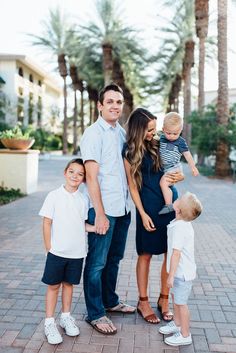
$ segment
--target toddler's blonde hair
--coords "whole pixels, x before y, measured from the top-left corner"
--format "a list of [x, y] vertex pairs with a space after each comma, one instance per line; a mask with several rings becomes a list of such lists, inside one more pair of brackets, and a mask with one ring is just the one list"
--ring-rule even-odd
[[186, 192], [181, 198], [180, 209], [181, 217], [186, 221], [192, 221], [198, 217], [199, 217], [201, 213], [203, 208], [201, 203], [195, 194], [188, 192]]
[[178, 113], [174, 112], [170, 112], [165, 115], [163, 123], [163, 127], [167, 127], [169, 126], [173, 127], [177, 127], [179, 126], [182, 130], [183, 126], [183, 119]]

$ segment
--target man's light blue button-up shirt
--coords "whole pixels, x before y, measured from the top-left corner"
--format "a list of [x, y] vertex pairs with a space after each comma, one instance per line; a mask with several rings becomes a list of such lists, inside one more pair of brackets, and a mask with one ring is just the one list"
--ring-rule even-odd
[[127, 182], [122, 155], [122, 149], [126, 138], [125, 135], [125, 131], [117, 122], [115, 128], [109, 124], [100, 116], [97, 121], [85, 130], [81, 140], [80, 147], [82, 157], [84, 162], [92, 160], [99, 164], [99, 169], [98, 180], [100, 187], [104, 209], [106, 214], [115, 217], [122, 216], [130, 210], [129, 201], [129, 195]]

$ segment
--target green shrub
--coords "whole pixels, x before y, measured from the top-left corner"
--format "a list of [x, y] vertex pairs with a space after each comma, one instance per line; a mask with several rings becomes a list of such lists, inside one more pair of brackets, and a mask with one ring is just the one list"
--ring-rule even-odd
[[220, 140], [225, 142], [231, 147], [236, 147], [236, 105], [230, 108], [229, 123], [225, 126], [218, 124], [217, 119], [215, 106], [209, 105], [206, 109], [202, 114], [197, 111], [192, 112], [189, 120], [192, 126], [192, 139], [191, 143], [194, 150], [200, 155], [207, 156], [211, 155], [215, 155], [217, 146]]
[[60, 136], [56, 135], [53, 134], [41, 128], [38, 128], [32, 132], [33, 136], [35, 139], [34, 147], [35, 149], [39, 149], [41, 151], [60, 150], [62, 147], [62, 139]]
[[11, 188], [11, 189], [0, 186], [0, 205], [6, 204], [11, 202], [15, 200], [24, 196], [26, 195], [24, 194], [18, 189]]

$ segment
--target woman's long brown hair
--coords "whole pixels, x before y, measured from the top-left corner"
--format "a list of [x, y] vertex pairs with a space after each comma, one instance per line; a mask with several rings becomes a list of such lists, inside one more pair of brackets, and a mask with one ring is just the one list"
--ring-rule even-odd
[[145, 135], [147, 131], [148, 123], [152, 120], [156, 120], [156, 117], [147, 110], [143, 108], [136, 108], [131, 114], [128, 120], [127, 125], [127, 148], [125, 153], [125, 157], [129, 162], [131, 166], [131, 176], [140, 191], [142, 184], [142, 180], [141, 165], [145, 152], [148, 151], [153, 159], [153, 168], [156, 172], [160, 167], [159, 148], [158, 143], [154, 138], [150, 141], [145, 141]]

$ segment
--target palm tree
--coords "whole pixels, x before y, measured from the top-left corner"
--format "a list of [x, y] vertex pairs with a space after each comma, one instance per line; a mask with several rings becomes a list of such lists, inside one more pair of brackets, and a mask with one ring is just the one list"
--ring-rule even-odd
[[[217, 22], [218, 36], [218, 87], [217, 112], [217, 121], [222, 127], [226, 129], [229, 119], [228, 87], [228, 74], [227, 51], [227, 0], [218, 0], [218, 18]], [[225, 176], [229, 175], [230, 168], [229, 163], [228, 154], [229, 156], [229, 148], [227, 143], [222, 137], [217, 145], [216, 156], [216, 161], [215, 172], [217, 176]]]
[[[165, 34], [165, 38], [159, 51], [159, 53], [156, 57], [156, 61], [159, 62], [158, 76], [156, 80], [159, 84], [158, 90], [160, 93], [163, 89], [165, 105], [169, 105], [173, 106], [172, 97], [175, 92], [174, 101], [177, 102], [180, 89], [180, 84], [183, 80], [184, 104], [184, 112], [185, 124], [184, 133], [189, 143], [190, 137], [189, 127], [187, 124], [187, 119], [191, 112], [191, 69], [194, 64], [194, 43], [193, 39], [194, 29], [194, 23], [193, 0], [181, 0], [176, 3], [174, 10], [174, 15], [171, 20], [167, 19], [167, 26], [158, 29], [160, 32]], [[173, 1], [165, 1], [165, 6], [173, 6]], [[170, 109], [170, 106], [166, 109]]]
[[[87, 39], [83, 38], [80, 48], [76, 47], [75, 52], [77, 59], [77, 66], [79, 69], [80, 76], [86, 84], [84, 88], [87, 89], [89, 102], [89, 120], [90, 124], [96, 120], [98, 116], [97, 108], [98, 94], [99, 90], [104, 86], [103, 72], [102, 63], [102, 55], [95, 50], [94, 46], [90, 45], [90, 42], [87, 41]], [[81, 101], [81, 108], [83, 105]]]
[[205, 42], [208, 32], [209, 7], [209, 0], [195, 0], [195, 12], [196, 28], [196, 32], [197, 36], [199, 39], [199, 53], [198, 76], [198, 109], [200, 112], [203, 108], [205, 104], [204, 89], [204, 83], [205, 61]]
[[[130, 94], [132, 83], [133, 82], [131, 78], [134, 78], [134, 70], [129, 70], [130, 64], [138, 65], [142, 60], [143, 54], [145, 51], [140, 50], [140, 46], [138, 39], [134, 38], [134, 31], [130, 28], [124, 25], [121, 20], [122, 18], [116, 6], [114, 1], [106, 0], [96, 0], [97, 10], [97, 15], [98, 23], [91, 22], [86, 26], [82, 26], [83, 37], [93, 49], [97, 51], [97, 56], [102, 55], [103, 71], [104, 83], [107, 84], [111, 82], [114, 78], [114, 71], [117, 67], [117, 60], [119, 60], [119, 72], [121, 69], [125, 84], [125, 90], [127, 99], [131, 99]], [[129, 58], [129, 64], [128, 61], [128, 56]]]
[[67, 48], [67, 44], [70, 38], [70, 26], [68, 23], [66, 15], [58, 8], [54, 10], [49, 10], [49, 15], [47, 19], [43, 22], [43, 31], [42, 36], [38, 36], [33, 34], [30, 34], [34, 39], [32, 43], [33, 45], [42, 47], [52, 52], [53, 56], [57, 56], [58, 69], [63, 81], [64, 110], [63, 111], [64, 115], [63, 124], [63, 154], [67, 154], [67, 127], [68, 123], [67, 116], [67, 90], [66, 79], [68, 74], [66, 60]]

